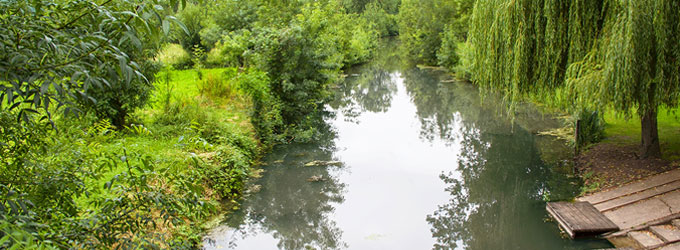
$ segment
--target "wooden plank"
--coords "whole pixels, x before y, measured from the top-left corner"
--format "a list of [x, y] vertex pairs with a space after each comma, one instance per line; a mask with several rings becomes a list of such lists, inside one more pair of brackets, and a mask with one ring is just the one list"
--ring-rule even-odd
[[680, 180], [679, 180], [661, 186], [655, 187], [636, 193], [629, 195], [619, 197], [594, 205], [598, 210], [602, 212], [610, 210], [634, 203], [639, 201], [670, 192], [680, 188]]
[[662, 240], [657, 238], [649, 232], [645, 231], [634, 231], [627, 234], [634, 240], [643, 247], [647, 248], [663, 244]]
[[628, 232], [640, 230], [643, 230], [651, 226], [666, 224], [672, 221], [672, 220], [680, 218], [680, 214], [673, 214], [671, 215], [656, 219], [646, 223], [640, 225], [625, 229], [621, 229], [620, 231], [608, 233], [603, 235], [606, 238], [610, 240], [619, 237], [626, 236]]
[[668, 205], [670, 209], [672, 214], [680, 213], [680, 190], [676, 190], [676, 191], [671, 192], [658, 196], [658, 197]]
[[597, 235], [608, 232], [618, 230], [618, 227], [588, 202], [578, 202], [574, 203], [568, 202], [551, 202], [546, 205], [546, 209], [556, 220], [559, 224], [567, 233], [570, 237], [575, 238]]
[[665, 242], [667, 242], [680, 241], [680, 230], [671, 225], [659, 225], [657, 226], [652, 226], [648, 229], [652, 232]]
[[624, 196], [643, 191], [655, 187], [667, 184], [676, 181], [680, 179], [680, 168], [672, 170], [666, 172], [648, 177], [638, 181], [634, 182], [606, 191], [595, 193], [594, 194], [578, 198], [577, 201], [586, 201], [592, 204], [597, 204], [611, 200], [621, 196]]
[[673, 219], [672, 221], [672, 225], [678, 228], [680, 228], [680, 219]]
[[680, 250], [680, 243], [673, 243], [675, 244], [670, 244], [662, 247], [657, 250]]
[[669, 207], [661, 200], [657, 197], [626, 206], [617, 209], [604, 212], [603, 214], [618, 226], [622, 230], [638, 226], [639, 225], [647, 224], [651, 221], [671, 215]]

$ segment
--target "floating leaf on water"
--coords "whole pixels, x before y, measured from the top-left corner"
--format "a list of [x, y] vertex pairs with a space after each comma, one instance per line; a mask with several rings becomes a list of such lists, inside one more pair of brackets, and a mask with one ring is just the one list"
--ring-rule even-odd
[[338, 161], [313, 161], [305, 164], [304, 166], [308, 167], [323, 166], [341, 166], [342, 164], [342, 162]]

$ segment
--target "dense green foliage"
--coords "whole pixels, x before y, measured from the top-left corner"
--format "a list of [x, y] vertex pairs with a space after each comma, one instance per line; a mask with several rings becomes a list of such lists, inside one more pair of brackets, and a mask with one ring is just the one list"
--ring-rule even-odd
[[[251, 72], [257, 71], [266, 73], [266, 78], [260, 76], [256, 82], [267, 82], [267, 87], [244, 87], [253, 98], [255, 106], [253, 121], [261, 140], [271, 142], [289, 140], [306, 141], [318, 135], [316, 123], [321, 121], [318, 116], [329, 96], [328, 89], [329, 85], [337, 80], [342, 68], [367, 61], [371, 56], [380, 32], [375, 31], [376, 27], [386, 28], [385, 34], [389, 34], [388, 16], [368, 16], [344, 10], [340, 1], [325, 1], [310, 3], [303, 1], [270, 2], [266, 1], [247, 1], [243, 3], [230, 1], [218, 1], [218, 8], [207, 8], [215, 3], [209, 2], [182, 10], [178, 15], [183, 20], [198, 23], [194, 25], [187, 25], [189, 30], [196, 28], [199, 35], [199, 41], [178, 31], [180, 35], [176, 40], [186, 48], [189, 44], [209, 49], [204, 60], [201, 64], [210, 67], [238, 67]], [[381, 7], [376, 11], [382, 13], [386, 8], [396, 12], [397, 5], [393, 4], [385, 4], [385, 8]], [[262, 93], [263, 89], [270, 93]], [[210, 18], [203, 18], [207, 14]]]
[[412, 57], [412, 62], [434, 65], [438, 64], [438, 57], [441, 65], [448, 66], [452, 66], [457, 62], [456, 55], [456, 43], [466, 41], [468, 30], [468, 21], [474, 1], [470, 0], [403, 0], [399, 10], [398, 18], [400, 39], [407, 54]]
[[[161, 36], [161, 29], [152, 23], [162, 23], [167, 26], [172, 18], [163, 18], [157, 14], [154, 2], [137, 4], [133, 1], [107, 1], [100, 5], [86, 1], [70, 1], [54, 3], [49, 1], [4, 1], [0, 3], [1, 13], [0, 38], [0, 81], [4, 82], [0, 87], [2, 94], [0, 100], [12, 109], [19, 108], [19, 115], [25, 120], [29, 119], [27, 113], [37, 113], [36, 109], [42, 109], [48, 117], [51, 113], [50, 104], [59, 106], [68, 105], [66, 111], [71, 111], [75, 106], [66, 104], [77, 102], [86, 107], [94, 107], [102, 116], [116, 121], [122, 120], [129, 110], [143, 103], [144, 95], [136, 85], [149, 84], [149, 67], [146, 61], [153, 52], [154, 44], [150, 42]], [[103, 102], [130, 101], [130, 103], [110, 106], [111, 110], [107, 110], [96, 103], [101, 97], [108, 99]], [[99, 91], [103, 89], [120, 90], [129, 88], [130, 92], [117, 92], [120, 98], [105, 97]]]
[[[62, 248], [109, 248], [115, 246], [123, 248], [191, 248], [200, 241], [200, 223], [215, 211], [216, 200], [236, 200], [243, 190], [250, 166], [259, 154], [252, 130], [244, 121], [248, 119], [247, 108], [233, 108], [239, 102], [247, 103], [234, 85], [243, 85], [235, 74], [236, 69], [217, 72], [204, 72], [206, 81], [195, 81], [195, 71], [167, 72], [160, 74], [153, 100], [155, 106], [135, 115], [144, 125], [129, 125], [124, 131], [118, 131], [107, 120], [98, 120], [91, 116], [76, 118], [61, 117], [55, 120], [59, 133], [32, 121], [28, 123], [16, 123], [14, 114], [1, 112], [2, 131], [0, 184], [2, 197], [0, 209], [3, 223], [10, 223], [0, 231], [0, 235], [18, 235], [23, 237], [12, 239], [3, 246], [34, 244], [28, 241], [44, 242]], [[223, 88], [233, 91], [209, 92], [200, 91], [204, 82], [214, 78], [223, 82]]]
[[485, 90], [497, 90], [504, 93], [510, 104], [515, 104], [528, 97], [537, 98], [571, 110], [592, 109], [598, 110], [610, 108], [627, 116], [636, 111], [642, 118], [642, 132], [643, 156], [660, 156], [656, 123], [656, 112], [659, 106], [676, 107], [680, 98], [680, 74], [677, 70], [680, 66], [680, 46], [678, 42], [680, 18], [675, 10], [680, 3], [672, 1], [498, 1], [481, 1], [476, 4], [472, 18], [469, 40], [473, 48], [472, 79]]
[[[194, 248], [199, 244], [203, 222], [216, 212], [219, 199], [234, 207], [244, 189], [251, 167], [264, 148], [283, 142], [312, 140], [320, 136], [321, 114], [328, 99], [330, 85], [339, 79], [342, 68], [368, 61], [380, 35], [391, 34], [397, 5], [372, 3], [367, 12], [346, 11], [339, 1], [308, 2], [304, 1], [142, 1], [16, 1], [0, 1], [0, 58], [0, 198], [0, 248]], [[167, 40], [178, 43], [161, 46]], [[203, 69], [228, 66], [232, 68]]]
[[381, 37], [394, 36], [398, 34], [397, 16], [401, 2], [401, 0], [345, 0], [341, 3], [349, 13], [356, 13], [361, 15], [361, 17], [371, 24], [373, 30], [377, 31]]

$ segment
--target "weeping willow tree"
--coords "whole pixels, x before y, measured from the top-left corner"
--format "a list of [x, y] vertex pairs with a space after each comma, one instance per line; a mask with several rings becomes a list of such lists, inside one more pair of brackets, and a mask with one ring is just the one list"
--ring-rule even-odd
[[659, 107], [677, 107], [680, 96], [680, 14], [676, 11], [680, 6], [679, 0], [637, 0], [633, 1], [617, 0], [491, 0], [477, 1], [471, 19], [469, 41], [473, 51], [472, 62], [472, 80], [484, 90], [503, 93], [511, 111], [516, 104], [528, 98], [550, 101], [554, 105], [573, 111], [585, 109], [600, 110], [607, 108], [629, 117], [636, 113], [640, 116], [642, 129], [642, 157], [657, 157], [661, 156], [656, 123], [656, 113]]

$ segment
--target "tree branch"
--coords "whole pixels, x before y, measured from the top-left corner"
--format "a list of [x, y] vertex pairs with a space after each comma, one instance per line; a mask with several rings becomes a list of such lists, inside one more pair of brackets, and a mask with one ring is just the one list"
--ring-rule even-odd
[[[89, 9], [88, 11], [86, 11], [74, 19], [63, 25], [55, 29], [57, 30], [61, 30], [73, 24], [80, 19], [89, 13]], [[107, 1], [97, 6], [103, 6], [113, 1], [114, 0], [107, 0]]]

